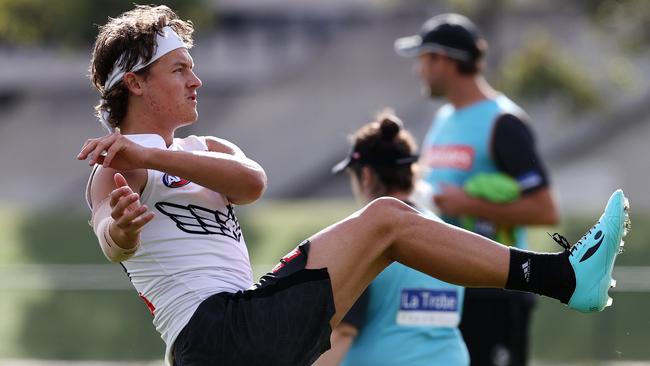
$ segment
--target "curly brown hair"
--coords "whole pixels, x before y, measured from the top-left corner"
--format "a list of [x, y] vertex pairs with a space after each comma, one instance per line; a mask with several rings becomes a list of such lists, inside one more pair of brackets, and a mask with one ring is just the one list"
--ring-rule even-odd
[[[116, 18], [112, 18], [103, 26], [99, 26], [99, 33], [94, 44], [89, 71], [91, 82], [100, 93], [101, 97], [100, 103], [95, 106], [96, 115], [101, 118], [103, 111], [109, 112], [108, 122], [113, 128], [118, 127], [121, 121], [126, 116], [129, 92], [121, 80], [108, 90], [103, 87], [116, 62], [120, 61], [118, 66], [127, 70], [131, 69], [142, 59], [145, 63], [153, 57], [155, 50], [156, 35], [161, 34], [164, 27], [169, 26], [180, 36], [187, 48], [191, 48], [193, 44], [192, 34], [194, 30], [192, 22], [180, 20], [176, 13], [166, 6], [136, 5], [135, 8], [122, 14]], [[150, 65], [136, 72], [137, 74], [147, 76]]]

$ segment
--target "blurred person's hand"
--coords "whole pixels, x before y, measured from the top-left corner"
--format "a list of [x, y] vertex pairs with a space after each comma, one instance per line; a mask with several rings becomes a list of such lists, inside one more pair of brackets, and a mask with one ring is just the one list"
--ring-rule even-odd
[[440, 189], [433, 195], [433, 202], [438, 208], [443, 215], [455, 217], [467, 213], [466, 207], [468, 207], [472, 198], [460, 187], [452, 185], [445, 185], [440, 185]]

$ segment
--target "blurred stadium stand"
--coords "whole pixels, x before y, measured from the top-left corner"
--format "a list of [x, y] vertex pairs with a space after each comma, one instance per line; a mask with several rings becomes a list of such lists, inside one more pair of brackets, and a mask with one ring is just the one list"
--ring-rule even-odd
[[[416, 136], [422, 137], [439, 102], [431, 102], [422, 97], [409, 60], [397, 57], [391, 49], [394, 38], [414, 33], [426, 17], [443, 10], [433, 5], [418, 6], [366, 1], [337, 1], [323, 2], [230, 0], [218, 2], [220, 20], [214, 29], [198, 29], [194, 56], [198, 75], [205, 84], [199, 92], [199, 123], [181, 130], [178, 134], [211, 134], [230, 139], [266, 168], [269, 178], [268, 198], [291, 198], [349, 196], [346, 179], [329, 175], [329, 167], [347, 152], [346, 135], [372, 118], [374, 113], [385, 106], [393, 106]], [[88, 167], [74, 158], [84, 139], [103, 133], [91, 112], [97, 98], [86, 77], [89, 51], [61, 53], [46, 49], [0, 49], [0, 158], [0, 165], [7, 179], [0, 194], [0, 202], [29, 208], [58, 207], [80, 208]], [[608, 111], [569, 117], [555, 100], [523, 104], [530, 114], [543, 154], [548, 162], [563, 209], [597, 209], [613, 188], [623, 186], [637, 207], [650, 207], [650, 197], [645, 192], [650, 160], [644, 158], [650, 133], [650, 89], [647, 83], [626, 94], [607, 93]], [[497, 25], [486, 26], [486, 38], [491, 42], [490, 67], [520, 44], [524, 25], [533, 21], [542, 25], [581, 55], [585, 67], [597, 74], [609, 52], [617, 51], [598, 40], [580, 14], [540, 11], [533, 14], [513, 14]], [[646, 76], [650, 69], [647, 54], [630, 61]]]

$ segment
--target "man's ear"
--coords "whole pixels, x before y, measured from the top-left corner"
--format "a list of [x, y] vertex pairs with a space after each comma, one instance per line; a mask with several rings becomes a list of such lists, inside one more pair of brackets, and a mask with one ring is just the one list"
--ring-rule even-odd
[[132, 72], [127, 72], [123, 78], [123, 82], [127, 89], [133, 94], [138, 95], [142, 95], [143, 91], [143, 84], [142, 86], [143, 78], [139, 76]]

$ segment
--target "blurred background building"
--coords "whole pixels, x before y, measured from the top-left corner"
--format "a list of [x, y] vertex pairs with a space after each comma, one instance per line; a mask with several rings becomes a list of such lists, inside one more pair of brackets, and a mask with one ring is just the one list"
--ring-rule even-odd
[[[203, 86], [199, 91], [199, 122], [181, 130], [181, 134], [213, 135], [232, 140], [267, 170], [269, 189], [259, 205], [241, 209], [253, 228], [246, 236], [252, 252], [267, 250], [269, 257], [258, 255], [257, 264], [267, 265], [285, 249], [258, 249], [267, 238], [258, 230], [286, 230], [278, 223], [254, 226], [254, 222], [269, 222], [279, 209], [329, 219], [330, 202], [341, 202], [346, 209], [354, 207], [346, 178], [329, 174], [331, 166], [348, 152], [347, 136], [385, 107], [392, 107], [421, 141], [439, 104], [422, 97], [411, 61], [397, 56], [392, 47], [395, 38], [416, 33], [426, 18], [442, 12], [459, 11], [476, 21], [489, 44], [487, 78], [528, 110], [542, 154], [547, 162], [564, 219], [563, 227], [578, 236], [615, 188], [623, 188], [631, 199], [636, 226], [629, 240], [636, 247], [619, 279], [621, 304], [590, 318], [568, 316], [556, 303], [542, 302], [551, 310], [539, 312], [532, 353], [537, 363], [628, 361], [650, 362], [650, 316], [639, 310], [650, 305], [647, 243], [650, 196], [646, 193], [650, 176], [650, 26], [650, 2], [639, 0], [580, 0], [576, 1], [506, 0], [391, 1], [387, 0], [181, 0], [153, 2], [168, 5], [196, 23], [194, 58]], [[75, 158], [84, 140], [104, 133], [92, 112], [98, 98], [87, 77], [90, 51], [97, 24], [132, 7], [132, 1], [38, 0], [0, 0], [0, 168], [4, 176], [0, 199], [0, 334], [7, 342], [0, 346], [0, 359], [127, 360], [160, 358], [162, 344], [150, 328], [146, 313], [126, 325], [117, 307], [144, 309], [132, 295], [118, 268], [104, 264], [84, 220], [88, 219], [82, 194], [90, 168]], [[135, 339], [146, 338], [142, 346], [110, 340], [127, 327]], [[105, 341], [121, 351], [114, 351], [92, 344]]]

